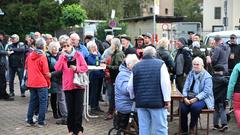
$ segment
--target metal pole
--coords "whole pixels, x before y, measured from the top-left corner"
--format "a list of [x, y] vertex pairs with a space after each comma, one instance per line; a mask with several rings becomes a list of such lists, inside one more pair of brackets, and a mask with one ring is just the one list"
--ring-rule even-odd
[[155, 9], [156, 11], [155, 4], [155, 0], [154, 2], [154, 7], [153, 20], [153, 37], [154, 41], [153, 39], [154, 44], [153, 42], [154, 46], [156, 46], [155, 34], [156, 22], [156, 13]]

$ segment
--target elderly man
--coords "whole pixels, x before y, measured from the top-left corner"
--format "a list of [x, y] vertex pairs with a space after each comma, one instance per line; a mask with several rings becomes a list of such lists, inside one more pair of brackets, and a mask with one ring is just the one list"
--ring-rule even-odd
[[[7, 51], [8, 50], [15, 52], [13, 53], [9, 56], [9, 82], [10, 96], [15, 96], [14, 91], [14, 82], [15, 74], [17, 73], [19, 81], [19, 83], [21, 82], [23, 75], [24, 68], [25, 56], [26, 49], [25, 45], [21, 42], [19, 42], [19, 36], [17, 34], [13, 34], [10, 38], [12, 39], [12, 44], [11, 44], [7, 47]], [[24, 97], [25, 97], [25, 91], [21, 88], [20, 87], [21, 91], [21, 96]]]
[[79, 35], [76, 33], [72, 33], [70, 36], [70, 43], [77, 51], [81, 52], [85, 59], [88, 57], [89, 53], [87, 48], [83, 45], [79, 43], [80, 39]]
[[167, 110], [170, 106], [171, 94], [171, 87], [169, 74], [166, 66], [162, 60], [156, 59], [156, 51], [154, 47], [149, 46], [144, 49], [143, 56], [143, 60], [135, 65], [132, 70], [133, 73], [130, 78], [128, 85], [128, 89], [130, 93], [130, 97], [135, 99], [138, 114], [140, 135], [150, 135], [152, 132], [156, 135], [167, 135], [168, 133]]
[[135, 51], [135, 47], [134, 49], [132, 43], [131, 45], [131, 41], [130, 37], [125, 34], [124, 33], [121, 37], [121, 42], [123, 46], [123, 51], [126, 57], [127, 54], [137, 54], [136, 49]]
[[229, 73], [231, 73], [235, 65], [240, 62], [240, 55], [239, 51], [240, 53], [240, 47], [238, 43], [237, 45], [237, 36], [235, 34], [231, 34], [233, 35], [230, 35], [230, 40], [226, 42], [229, 46], [231, 51], [230, 50], [230, 55], [228, 61], [228, 65]]

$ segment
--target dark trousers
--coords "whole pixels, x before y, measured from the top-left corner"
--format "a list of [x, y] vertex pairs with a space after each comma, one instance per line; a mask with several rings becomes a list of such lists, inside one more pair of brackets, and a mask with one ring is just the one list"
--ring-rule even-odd
[[6, 80], [5, 71], [6, 71], [5, 67], [1, 67], [0, 65], [0, 98], [8, 98], [5, 96], [9, 96], [8, 95], [6, 91]]
[[58, 118], [58, 114], [57, 103], [57, 93], [51, 93], [50, 101], [51, 105], [51, 106], [53, 113], [54, 118]]
[[182, 93], [183, 87], [186, 79], [187, 78], [183, 76], [185, 75], [177, 75], [176, 78], [176, 86], [178, 90]]
[[95, 109], [99, 108], [99, 101], [100, 99], [102, 86], [103, 82], [103, 78], [94, 78], [90, 79], [89, 95], [90, 101], [89, 99], [90, 103], [91, 109]]
[[195, 127], [200, 114], [202, 109], [206, 106], [205, 102], [203, 101], [198, 101], [190, 105], [186, 105], [185, 103], [181, 103], [181, 126], [182, 132], [187, 132], [188, 130], [188, 113], [192, 114], [191, 115], [190, 126], [190, 128], [194, 128]]
[[[14, 84], [15, 74], [17, 73], [19, 81], [19, 85], [20, 87], [21, 85], [21, 81], [23, 77], [24, 68], [14, 67], [9, 67], [9, 85], [10, 93], [14, 93]], [[21, 92], [21, 94], [24, 94], [25, 92], [22, 88], [21, 90], [21, 86], [20, 88]]]
[[73, 89], [75, 90], [64, 91], [66, 99], [68, 114], [67, 120], [67, 124], [69, 132], [73, 132], [74, 134], [78, 134], [79, 131], [81, 131], [83, 132], [82, 122], [83, 104], [84, 94], [84, 90], [78, 89]]

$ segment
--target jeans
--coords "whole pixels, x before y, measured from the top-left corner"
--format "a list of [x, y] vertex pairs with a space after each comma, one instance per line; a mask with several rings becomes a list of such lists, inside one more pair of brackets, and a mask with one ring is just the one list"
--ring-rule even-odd
[[216, 103], [215, 106], [215, 111], [213, 115], [213, 123], [214, 125], [218, 125], [219, 123], [219, 118], [221, 118], [221, 123], [222, 125], [226, 125], [227, 123], [227, 119], [225, 107], [223, 103]]
[[163, 108], [156, 109], [144, 108], [137, 108], [139, 124], [139, 135], [168, 135], [168, 128], [167, 113], [168, 115], [167, 109]]
[[89, 93], [90, 103], [91, 109], [95, 109], [99, 108], [99, 101], [100, 99], [102, 86], [103, 82], [103, 78], [92, 78], [91, 80], [90, 78]]
[[[24, 68], [14, 67], [9, 67], [9, 85], [10, 93], [14, 93], [14, 84], [15, 74], [17, 73], [19, 81], [19, 87], [20, 85], [21, 86], [21, 81], [23, 77]], [[25, 90], [21, 89], [21, 87], [20, 87], [21, 92], [21, 94], [24, 94], [25, 92]]]
[[107, 82], [106, 80], [106, 88], [109, 104], [109, 106], [108, 113], [114, 114], [113, 113], [115, 109], [115, 95], [114, 86], [111, 82]]
[[48, 88], [31, 88], [30, 91], [30, 98], [28, 110], [27, 117], [28, 121], [27, 122], [31, 124], [33, 123], [33, 119], [32, 119], [35, 112], [36, 112], [36, 108], [38, 107], [38, 124], [40, 125], [44, 125], [45, 118], [45, 114], [47, 110], [48, 94]]
[[186, 105], [185, 103], [181, 103], [180, 105], [181, 109], [181, 126], [182, 132], [188, 132], [188, 113], [192, 114], [191, 115], [190, 127], [191, 129], [195, 127], [200, 114], [202, 109], [206, 106], [205, 102], [203, 101], [198, 101], [190, 105]]
[[74, 134], [78, 134], [80, 130], [82, 133], [83, 131], [82, 122], [83, 104], [84, 94], [84, 90], [80, 89], [73, 89], [75, 90], [70, 90], [64, 91], [66, 98], [67, 108], [68, 110], [67, 125], [69, 132], [73, 132]]
[[7, 94], [6, 89], [6, 79], [5, 72], [6, 70], [4, 66], [0, 66], [0, 98], [2, 98], [6, 97]]
[[57, 97], [57, 101], [60, 115], [64, 118], [67, 118], [67, 113], [68, 115], [67, 109], [65, 97], [64, 92], [62, 90], [62, 85], [57, 86], [59, 87], [58, 90]]

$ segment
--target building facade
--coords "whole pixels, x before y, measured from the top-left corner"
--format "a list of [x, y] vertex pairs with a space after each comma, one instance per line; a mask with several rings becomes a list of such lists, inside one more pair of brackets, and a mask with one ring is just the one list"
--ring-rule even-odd
[[[226, 30], [233, 30], [240, 29], [240, 6], [240, 0], [203, 0], [203, 32], [206, 34], [212, 32]], [[227, 26], [223, 25], [226, 23]], [[224, 18], [227, 18], [227, 21], [225, 21], [226, 19]]]

